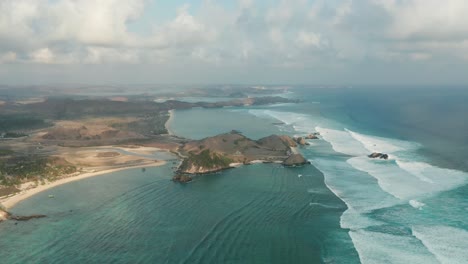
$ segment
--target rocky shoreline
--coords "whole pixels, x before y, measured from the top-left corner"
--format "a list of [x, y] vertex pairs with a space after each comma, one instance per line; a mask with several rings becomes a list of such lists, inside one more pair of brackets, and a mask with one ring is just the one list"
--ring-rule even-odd
[[177, 150], [182, 160], [181, 164], [177, 168], [173, 181], [185, 183], [191, 181], [193, 176], [213, 173], [243, 165], [247, 165], [257, 163], [276, 163], [281, 164], [287, 167], [301, 166], [309, 163], [303, 156], [294, 149], [297, 145], [295, 139], [285, 135], [273, 135], [256, 140], [249, 139], [240, 132], [234, 130], [229, 133], [222, 134], [200, 140], [195, 140], [187, 142]]
[[28, 221], [32, 219], [36, 219], [48, 217], [46, 215], [38, 214], [34, 215], [24, 216], [14, 215], [7, 211], [3, 209], [0, 209], [0, 222], [8, 220], [21, 221]]

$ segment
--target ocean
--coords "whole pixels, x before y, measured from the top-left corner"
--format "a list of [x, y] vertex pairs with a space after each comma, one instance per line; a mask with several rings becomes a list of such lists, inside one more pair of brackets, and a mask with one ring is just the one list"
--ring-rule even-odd
[[[198, 177], [191, 183], [183, 185], [171, 182], [171, 157], [167, 165], [145, 170], [132, 169], [62, 185], [24, 201], [13, 208], [13, 212], [21, 214], [44, 213], [48, 218], [15, 224], [11, 221], [0, 224], [0, 259], [6, 263], [467, 263], [468, 233], [468, 132], [467, 107], [468, 90], [462, 87], [383, 87], [322, 88], [296, 87], [286, 96], [301, 99], [302, 103], [239, 108], [176, 110], [170, 127], [177, 135], [197, 139], [236, 129], [255, 139], [274, 134], [302, 135], [314, 132], [320, 132], [320, 140], [310, 140], [310, 146], [300, 148], [301, 153], [313, 164], [298, 168], [285, 168], [276, 164], [256, 164]], [[389, 154], [389, 160], [368, 159], [367, 155], [375, 151]], [[54, 193], [55, 199], [47, 198]]]

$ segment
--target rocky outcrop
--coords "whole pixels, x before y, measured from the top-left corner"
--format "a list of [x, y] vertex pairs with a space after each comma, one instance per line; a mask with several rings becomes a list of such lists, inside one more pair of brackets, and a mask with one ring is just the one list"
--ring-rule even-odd
[[375, 152], [367, 156], [370, 158], [378, 158], [387, 160], [389, 158], [388, 154], [381, 153]]
[[9, 220], [24, 221], [28, 221], [32, 219], [44, 218], [48, 216], [44, 215], [40, 215], [40, 214], [38, 215], [22, 216], [18, 216], [14, 215], [10, 216]]
[[192, 181], [192, 177], [191, 177], [187, 175], [176, 175], [171, 179], [175, 182], [186, 183]]
[[212, 151], [209, 149], [205, 149], [197, 153], [193, 151], [189, 152], [188, 155], [182, 162], [177, 171], [183, 174], [202, 174], [216, 172], [225, 169], [229, 168], [232, 161], [229, 157], [224, 154], [219, 153]]
[[257, 141], [258, 144], [266, 148], [274, 150], [286, 151], [291, 147], [295, 147], [298, 145], [289, 136], [283, 135], [280, 136], [276, 135], [270, 135], [272, 136], [265, 137]]
[[297, 144], [302, 146], [309, 145], [309, 143], [302, 137], [295, 137], [294, 139]]
[[305, 139], [318, 139], [318, 137], [319, 133], [317, 132], [309, 134], [306, 136], [305, 135]]
[[299, 166], [307, 164], [310, 164], [310, 162], [305, 159], [301, 154], [292, 154], [285, 160], [281, 163], [285, 166]]
[[281, 135], [280, 137], [284, 143], [285, 143], [290, 147], [297, 147], [297, 143], [290, 137], [286, 135]]
[[36, 215], [24, 216], [13, 215], [5, 210], [1, 209], [0, 210], [0, 222], [8, 220], [25, 221], [29, 221], [27, 220], [42, 218], [46, 217], [46, 215], [39, 215], [41, 214]]

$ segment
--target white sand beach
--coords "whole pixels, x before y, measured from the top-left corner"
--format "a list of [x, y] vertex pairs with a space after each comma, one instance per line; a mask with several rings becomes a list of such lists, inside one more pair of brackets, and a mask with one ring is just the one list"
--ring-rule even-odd
[[167, 163], [164, 161], [158, 161], [148, 164], [142, 164], [134, 166], [125, 167], [110, 169], [94, 172], [86, 172], [79, 175], [63, 178], [56, 181], [50, 182], [43, 185], [38, 185], [37, 187], [25, 190], [22, 191], [12, 196], [0, 199], [0, 203], [6, 210], [10, 209], [18, 203], [36, 194], [67, 183], [97, 176], [115, 172], [133, 168], [150, 167], [161, 166]]
[[170, 126], [170, 125], [173, 120], [174, 114], [174, 110], [170, 110], [168, 111], [169, 115], [169, 119], [166, 121], [165, 126], [166, 130], [167, 130], [169, 135], [174, 135], [173, 131], [171, 131]]

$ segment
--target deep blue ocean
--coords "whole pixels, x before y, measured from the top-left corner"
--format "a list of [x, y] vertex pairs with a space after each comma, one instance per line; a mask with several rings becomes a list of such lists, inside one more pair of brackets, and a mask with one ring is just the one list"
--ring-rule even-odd
[[[284, 168], [280, 165], [262, 164], [246, 166], [196, 178], [193, 182], [183, 185], [171, 182], [172, 170], [170, 157], [167, 165], [142, 171], [133, 169], [71, 183], [37, 195], [17, 205], [12, 211], [22, 214], [45, 213], [49, 218], [15, 224], [11, 221], [0, 224], [0, 263], [468, 263], [468, 231], [468, 89], [461, 87], [383, 87], [323, 88], [297, 87], [285, 96], [302, 99], [302, 103], [240, 108], [177, 110], [170, 127], [177, 135], [197, 139], [236, 129], [255, 139], [272, 134], [302, 135], [318, 131], [321, 137], [300, 150], [313, 165], [296, 168]], [[366, 157], [374, 151], [390, 154], [389, 160], [374, 160]], [[56, 199], [46, 198], [53, 193]]]

